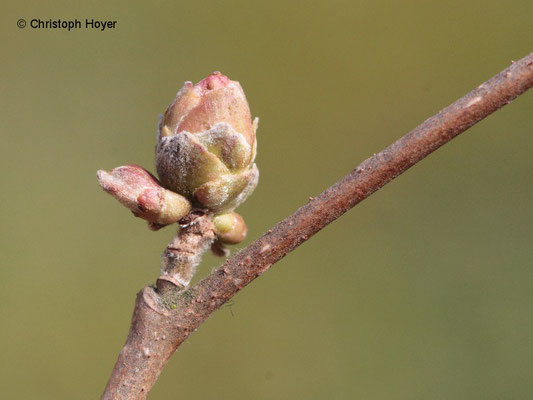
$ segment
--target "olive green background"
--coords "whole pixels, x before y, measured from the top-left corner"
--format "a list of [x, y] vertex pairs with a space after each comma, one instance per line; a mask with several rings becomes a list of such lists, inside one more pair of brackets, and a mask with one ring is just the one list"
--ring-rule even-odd
[[[247, 244], [382, 148], [533, 49], [530, 0], [500, 1], [251, 1], [85, 2], [9, 2], [2, 5], [1, 171], [0, 389], [5, 399], [98, 399], [127, 334], [135, 293], [157, 277], [160, 253], [174, 232], [172, 226], [154, 233], [98, 187], [95, 171], [135, 162], [152, 170], [157, 120], [185, 80], [197, 81], [217, 69], [243, 84], [254, 116], [260, 116], [258, 162], [261, 173], [259, 188], [239, 210], [249, 225]], [[522, 399], [533, 398], [533, 258], [533, 93], [528, 93], [445, 146], [302, 245], [236, 296], [233, 303], [214, 314], [176, 353], [155, 386], [150, 399]], [[117, 19], [117, 29], [103, 31], [18, 29], [18, 18]], [[222, 260], [207, 255], [197, 276], [207, 275]]]

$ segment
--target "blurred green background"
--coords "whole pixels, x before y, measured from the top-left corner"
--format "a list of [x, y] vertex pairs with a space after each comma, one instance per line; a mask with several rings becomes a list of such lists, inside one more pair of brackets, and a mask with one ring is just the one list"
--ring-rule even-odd
[[[157, 120], [185, 80], [197, 81], [217, 69], [243, 84], [254, 116], [260, 116], [258, 164], [261, 172], [260, 186], [240, 210], [250, 228], [246, 245], [371, 155], [533, 49], [531, 30], [532, 1], [333, 1], [309, 2], [263, 1], [73, 2], [8, 1], [3, 3], [0, 30], [2, 36], [1, 157], [2, 175], [0, 302], [2, 361], [0, 365], [0, 386], [5, 399], [98, 399], [127, 334], [136, 291], [157, 278], [160, 253], [174, 232], [172, 227], [154, 233], [98, 187], [95, 171], [135, 162], [152, 170]], [[533, 179], [533, 93], [528, 93], [441, 149], [311, 239], [236, 296], [232, 305], [219, 310], [181, 347], [162, 374], [150, 399], [524, 399], [533, 397]], [[115, 31], [18, 29], [18, 18], [117, 19]], [[208, 255], [198, 273], [201, 278], [222, 262]]]

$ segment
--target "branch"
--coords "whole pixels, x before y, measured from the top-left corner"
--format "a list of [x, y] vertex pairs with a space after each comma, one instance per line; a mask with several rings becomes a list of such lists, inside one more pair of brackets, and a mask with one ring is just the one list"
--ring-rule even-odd
[[[145, 399], [167, 361], [177, 348], [211, 313], [219, 308], [240, 290], [282, 258], [320, 230], [435, 150], [490, 114], [502, 107], [533, 86], [533, 52], [481, 85], [416, 128], [382, 151], [363, 162], [356, 169], [291, 215], [249, 246], [238, 253], [192, 288], [181, 292], [179, 286], [158, 284], [158, 289], [147, 287], [138, 292], [130, 333], [113, 371], [102, 399]], [[209, 235], [210, 228], [200, 228], [205, 218], [200, 215], [197, 235]], [[174, 308], [165, 307], [170, 298]]]

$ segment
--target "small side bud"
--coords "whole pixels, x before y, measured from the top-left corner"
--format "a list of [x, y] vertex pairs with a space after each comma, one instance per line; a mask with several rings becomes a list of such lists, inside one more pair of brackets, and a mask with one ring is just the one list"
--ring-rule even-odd
[[228, 213], [220, 214], [213, 217], [213, 221], [215, 228], [218, 240], [223, 243], [228, 244], [237, 244], [243, 241], [246, 237], [247, 231], [247, 227], [242, 217], [235, 212], [230, 212]]
[[114, 169], [109, 172], [102, 170], [97, 171], [97, 177], [100, 185], [103, 189], [114, 197], [122, 204], [132, 211], [134, 215], [149, 221], [149, 225], [152, 229], [176, 222], [188, 213], [191, 208], [189, 201], [182, 196], [161, 187], [156, 178], [151, 175], [148, 171], [137, 165], [126, 165]]

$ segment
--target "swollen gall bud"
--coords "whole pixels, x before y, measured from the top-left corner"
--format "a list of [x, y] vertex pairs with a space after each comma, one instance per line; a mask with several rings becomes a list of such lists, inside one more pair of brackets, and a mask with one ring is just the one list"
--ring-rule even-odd
[[195, 85], [190, 82], [186, 82], [164, 114], [159, 125], [158, 143], [156, 150], [156, 168], [162, 184], [166, 188], [189, 198], [195, 205], [215, 211], [233, 210], [251, 194], [257, 185], [259, 173], [254, 161], [256, 150], [256, 139], [257, 119], [252, 122], [248, 104], [240, 84], [219, 73], [215, 72]]
[[103, 189], [114, 197], [122, 204], [131, 210], [135, 216], [142, 218], [148, 221], [152, 229], [176, 222], [188, 213], [191, 208], [189, 201], [182, 196], [165, 189], [161, 187], [159, 183], [148, 171], [137, 165], [126, 165], [114, 169], [109, 172], [100, 169], [97, 173], [98, 180], [100, 185]]

